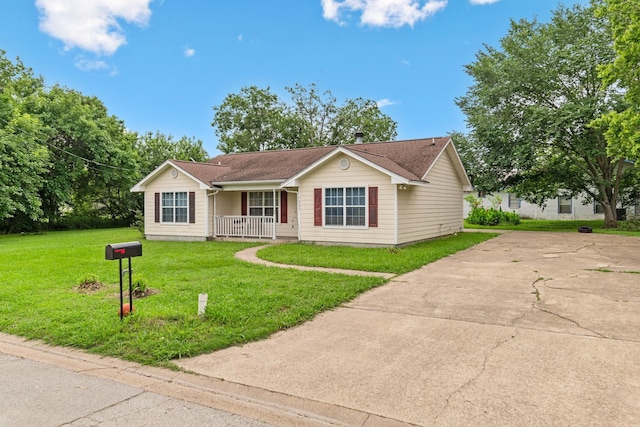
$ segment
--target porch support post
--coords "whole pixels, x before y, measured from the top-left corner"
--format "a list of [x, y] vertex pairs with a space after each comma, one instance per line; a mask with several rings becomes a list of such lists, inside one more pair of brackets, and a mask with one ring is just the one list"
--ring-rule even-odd
[[204, 232], [205, 236], [205, 240], [209, 238], [210, 236], [210, 217], [209, 212], [210, 208], [209, 201], [209, 197], [210, 195], [206, 189], [205, 192], [205, 211], [204, 209], [205, 214], [204, 218], [205, 218], [205, 228]]
[[[276, 238], [276, 218], [277, 218], [276, 214], [276, 210], [275, 208], [279, 202], [277, 198], [277, 193], [275, 189], [273, 189], [273, 199], [274, 203], [273, 216], [273, 224], [272, 239], [275, 240]], [[280, 209], [282, 208], [280, 205]]]
[[217, 202], [217, 195], [218, 191], [213, 192], [213, 237], [216, 238], [217, 236], [217, 222], [216, 218]]

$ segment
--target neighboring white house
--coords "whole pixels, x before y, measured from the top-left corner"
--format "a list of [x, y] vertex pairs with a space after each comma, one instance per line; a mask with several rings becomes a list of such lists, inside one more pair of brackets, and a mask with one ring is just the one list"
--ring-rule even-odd
[[472, 186], [450, 137], [424, 139], [221, 155], [203, 163], [168, 160], [135, 185], [131, 191], [144, 192], [145, 234], [148, 239], [185, 240], [202, 240], [231, 237], [238, 238], [286, 238], [323, 243], [380, 246], [401, 245], [457, 232], [463, 229], [463, 191], [470, 191]]
[[[492, 206], [497, 197], [501, 199], [500, 208], [506, 212], [514, 212], [520, 215], [521, 218], [536, 219], [559, 220], [600, 220], [604, 219], [604, 212], [602, 206], [593, 199], [586, 199], [583, 197], [574, 198], [562, 196], [547, 200], [543, 207], [525, 201], [521, 199], [514, 194], [505, 192], [498, 192], [483, 197], [479, 197], [482, 201], [484, 207], [488, 208]], [[640, 213], [640, 207], [637, 203], [636, 206], [626, 210], [625, 214], [627, 215]], [[464, 200], [464, 216], [466, 219], [471, 209], [470, 204]], [[477, 193], [471, 192], [465, 192], [465, 198], [468, 194], [472, 194], [478, 197]]]

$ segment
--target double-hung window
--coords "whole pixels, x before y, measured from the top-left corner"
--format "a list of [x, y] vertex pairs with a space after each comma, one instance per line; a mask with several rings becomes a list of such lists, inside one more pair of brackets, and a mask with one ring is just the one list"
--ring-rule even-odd
[[265, 192], [249, 192], [249, 216], [271, 217], [276, 216], [278, 223], [279, 221], [279, 201], [278, 192], [274, 193], [273, 191], [267, 191]]
[[366, 195], [364, 187], [348, 187], [344, 188], [325, 188], [325, 225], [332, 226], [366, 226]]
[[188, 196], [187, 192], [164, 192], [162, 195], [162, 223], [188, 223]]
[[558, 213], [561, 214], [571, 214], [572, 212], [572, 200], [571, 196], [558, 196]]
[[593, 204], [594, 210], [594, 214], [604, 214], [604, 206], [600, 203], [594, 200]]
[[508, 196], [508, 207], [511, 209], [517, 209], [521, 208], [521, 198], [516, 196], [516, 195], [509, 193]]

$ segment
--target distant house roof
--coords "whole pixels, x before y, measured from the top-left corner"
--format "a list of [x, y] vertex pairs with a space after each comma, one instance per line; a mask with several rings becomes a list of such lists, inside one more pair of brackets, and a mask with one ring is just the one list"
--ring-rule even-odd
[[[425, 177], [430, 168], [446, 148], [451, 146], [451, 139], [447, 137], [429, 138], [399, 141], [381, 142], [282, 150], [227, 154], [216, 156], [206, 163], [201, 163], [173, 160], [166, 162], [135, 186], [131, 191], [141, 191], [140, 187], [169, 164], [179, 168], [202, 184], [212, 187], [233, 183], [266, 181], [285, 183], [313, 168], [339, 153], [349, 155], [364, 161], [372, 166], [406, 182], [426, 182]], [[461, 162], [458, 173], [468, 181]]]

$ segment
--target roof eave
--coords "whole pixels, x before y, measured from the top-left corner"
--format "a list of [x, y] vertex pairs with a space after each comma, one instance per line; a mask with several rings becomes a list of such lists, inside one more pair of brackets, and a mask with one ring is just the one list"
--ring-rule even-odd
[[212, 189], [212, 186], [194, 176], [185, 170], [175, 163], [170, 160], [167, 160], [162, 164], [155, 169], [130, 189], [130, 192], [144, 192], [146, 186], [148, 182], [153, 180], [155, 177], [163, 172], [169, 167], [173, 167], [182, 172], [183, 174], [199, 184], [199, 189], [204, 190], [208, 190]]
[[223, 191], [231, 191], [254, 190], [275, 189], [280, 188], [283, 181], [283, 179], [279, 179], [275, 180], [263, 180], [241, 181], [224, 181], [212, 182], [211, 185]]
[[463, 188], [472, 188], [471, 182], [467, 174], [461, 159], [453, 141], [450, 137], [449, 139], [423, 176], [422, 179], [425, 180], [432, 168], [437, 162], [445, 151], [450, 152], [448, 153], [454, 157], [453, 165], [462, 184]]
[[282, 183], [281, 187], [299, 187], [299, 179], [317, 167], [339, 154], [344, 154], [361, 162], [380, 172], [389, 176], [392, 184], [409, 184], [413, 181], [407, 178], [392, 172], [385, 168], [367, 159], [348, 149], [338, 145], [336, 148], [300, 172]]

